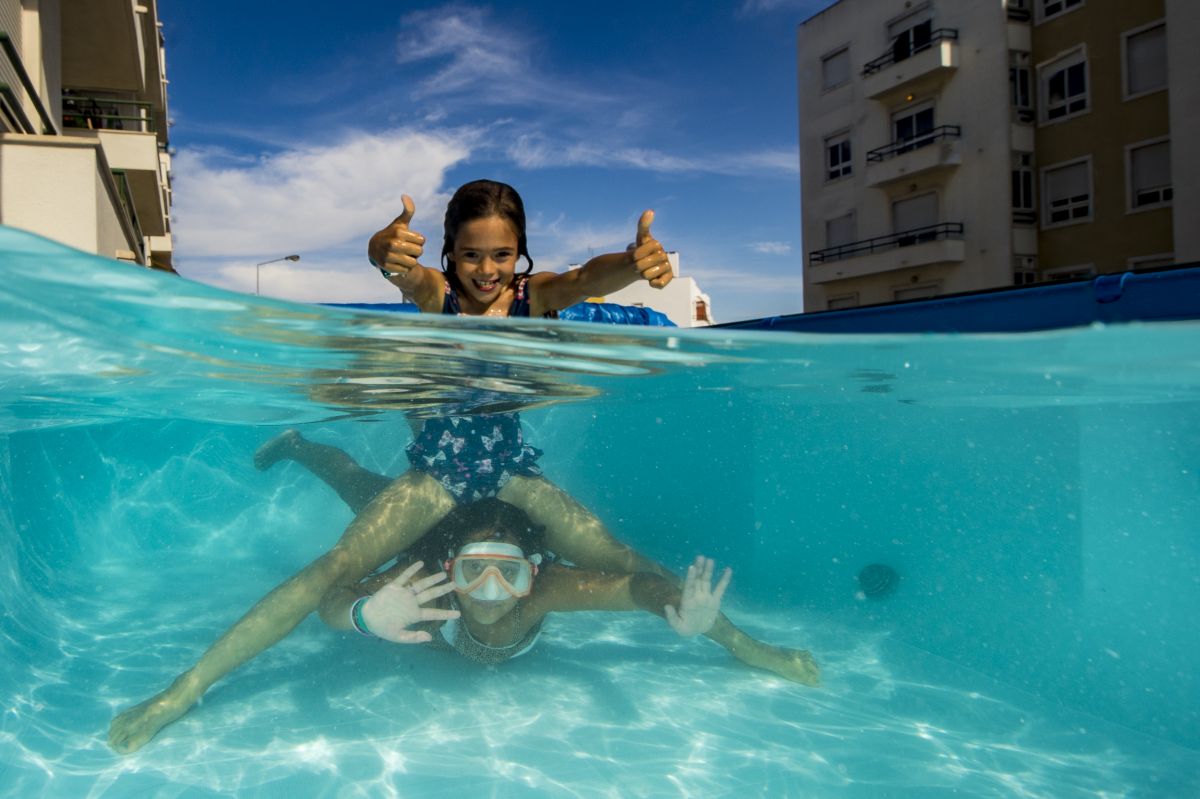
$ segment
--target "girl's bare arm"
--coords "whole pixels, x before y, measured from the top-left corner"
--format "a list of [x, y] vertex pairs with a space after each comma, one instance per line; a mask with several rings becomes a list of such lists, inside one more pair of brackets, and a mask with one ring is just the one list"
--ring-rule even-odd
[[418, 305], [422, 312], [435, 313], [440, 311], [445, 287], [444, 277], [440, 271], [419, 264], [418, 260], [423, 253], [425, 237], [409, 227], [415, 208], [411, 197], [403, 194], [404, 211], [393, 222], [372, 236], [368, 246], [368, 254], [372, 264], [382, 271], [389, 282], [400, 289]]

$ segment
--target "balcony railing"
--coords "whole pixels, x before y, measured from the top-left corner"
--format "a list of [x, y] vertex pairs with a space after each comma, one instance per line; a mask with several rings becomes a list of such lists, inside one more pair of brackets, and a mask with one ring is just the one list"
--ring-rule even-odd
[[958, 37], [958, 29], [938, 29], [931, 32], [928, 40], [915, 44], [910, 48], [898, 54], [895, 47], [891, 47], [886, 53], [864, 65], [861, 75], [865, 77], [880, 71], [894, 63], [905, 60], [923, 51], [944, 40], [957, 41]]
[[156, 133], [152, 104], [148, 102], [98, 96], [87, 96], [73, 93], [63, 95], [62, 101], [63, 123], [64, 128], [76, 128], [130, 131], [148, 133]]
[[[25, 67], [15, 46], [7, 32], [0, 31], [0, 50], [4, 55], [21, 84], [27, 96], [34, 106], [43, 125], [43, 134], [57, 135], [58, 131]], [[11, 88], [6, 86], [5, 98], [15, 108], [19, 108], [20, 104]], [[26, 119], [19, 119], [27, 133], [35, 133], [34, 127]], [[20, 112], [22, 118], [24, 114]]]
[[889, 236], [877, 237], [810, 252], [810, 264], [826, 263], [873, 253], [937, 240], [962, 238], [964, 227], [962, 223], [946, 222], [898, 232]]
[[956, 125], [943, 125], [921, 133], [911, 138], [900, 140], [879, 148], [867, 152], [867, 162], [880, 162], [907, 152], [924, 147], [942, 139], [957, 139], [961, 137], [961, 127]]
[[1007, 15], [1009, 19], [1019, 22], [1026, 22], [1030, 21], [1032, 15], [1029, 6], [1029, 0], [1007, 0]]

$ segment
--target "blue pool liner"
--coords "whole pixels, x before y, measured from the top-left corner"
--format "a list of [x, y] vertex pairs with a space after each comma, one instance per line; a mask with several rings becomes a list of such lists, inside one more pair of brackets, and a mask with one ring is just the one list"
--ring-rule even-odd
[[1200, 264], [1191, 264], [1160, 269], [1104, 275], [1084, 280], [985, 291], [883, 305], [767, 317], [716, 325], [725, 329], [768, 330], [814, 333], [946, 333], [1023, 332], [1084, 326], [1096, 323], [1121, 323], [1139, 321], [1175, 321], [1200, 319]]

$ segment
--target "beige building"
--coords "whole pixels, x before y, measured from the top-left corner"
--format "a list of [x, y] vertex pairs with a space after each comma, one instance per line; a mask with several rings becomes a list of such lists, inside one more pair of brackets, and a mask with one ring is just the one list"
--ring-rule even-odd
[[809, 254], [804, 270], [805, 310], [812, 311], [942, 295], [1200, 259], [1196, 233], [1177, 221], [1198, 216], [1197, 169], [1200, 108], [1191, 76], [1200, 73], [1200, 51], [1182, 40], [1196, 35], [1200, 5], [1186, 0], [954, 0], [840, 0], [801, 25], [798, 33], [803, 235]]
[[693, 278], [680, 275], [680, 261], [678, 252], [667, 252], [674, 277], [668, 285], [661, 289], [652, 288], [645, 280], [640, 280], [599, 300], [624, 305], [646, 307], [664, 313], [679, 327], [691, 327], [706, 326], [716, 323], [712, 316], [711, 301], [708, 295], [701, 291], [697, 283]]
[[154, 0], [0, 0], [0, 224], [25, 229], [99, 255], [169, 270], [172, 262], [170, 163], [163, 40]]

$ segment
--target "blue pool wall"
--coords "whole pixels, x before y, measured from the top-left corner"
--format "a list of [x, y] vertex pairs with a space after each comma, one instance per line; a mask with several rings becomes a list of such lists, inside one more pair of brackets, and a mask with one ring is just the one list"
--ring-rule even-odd
[[839, 310], [767, 317], [724, 324], [718, 328], [731, 329], [828, 333], [1016, 332], [1077, 327], [1097, 323], [1112, 323], [1191, 320], [1200, 319], [1200, 264], [1187, 264], [1150, 270], [1103, 275], [1093, 278], [961, 294], [923, 300]]

